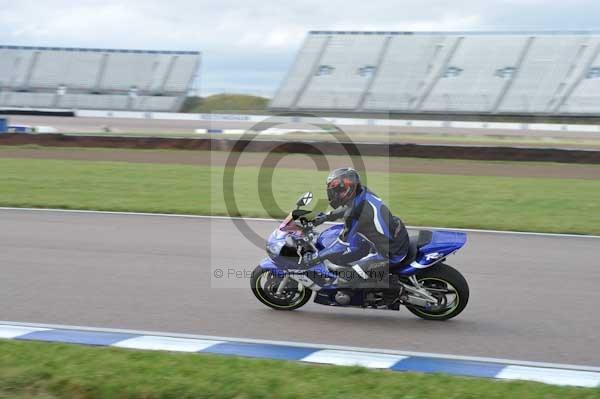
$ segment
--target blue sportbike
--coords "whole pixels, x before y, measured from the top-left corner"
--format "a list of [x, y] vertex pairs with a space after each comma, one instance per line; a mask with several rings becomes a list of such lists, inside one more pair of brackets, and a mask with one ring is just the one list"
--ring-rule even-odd
[[[349, 264], [339, 265], [327, 260], [314, 266], [307, 268], [302, 261], [306, 252], [317, 252], [333, 244], [338, 238], [343, 229], [343, 224], [334, 224], [319, 233], [316, 228], [325, 219], [308, 217], [312, 212], [301, 208], [311, 203], [312, 193], [306, 193], [296, 202], [297, 206], [268, 238], [267, 248], [268, 256], [253, 271], [251, 279], [251, 289], [261, 303], [278, 310], [295, 310], [306, 304], [315, 292], [314, 302], [322, 305], [394, 310], [399, 310], [401, 305], [405, 306], [414, 314], [427, 320], [447, 320], [460, 314], [466, 307], [469, 297], [469, 287], [461, 273], [445, 263], [446, 258], [462, 248], [466, 242], [466, 234], [460, 232], [423, 230], [409, 233], [410, 247], [407, 256], [399, 263], [386, 265], [374, 275], [369, 275]], [[369, 240], [360, 237], [358, 242], [350, 244], [350, 250], [358, 259], [376, 252]]]

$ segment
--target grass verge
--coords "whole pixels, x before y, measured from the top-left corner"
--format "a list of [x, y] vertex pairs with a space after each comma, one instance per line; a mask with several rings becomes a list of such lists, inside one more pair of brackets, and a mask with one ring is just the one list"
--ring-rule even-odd
[[[426, 174], [391, 174], [374, 172], [368, 175], [368, 185], [389, 204], [393, 212], [412, 225], [442, 226], [566, 233], [600, 234], [600, 180], [518, 178], [481, 176], [457, 176]], [[203, 166], [109, 162], [17, 159], [0, 158], [0, 206], [33, 207], [221, 215], [229, 214], [223, 192], [223, 169]], [[258, 167], [240, 167], [235, 171], [234, 192], [238, 206], [237, 214], [252, 217], [282, 217], [293, 205], [298, 195], [303, 191], [312, 190], [320, 201], [320, 210], [325, 208], [323, 184], [325, 173], [278, 168], [273, 171], [273, 184], [258, 181]], [[273, 201], [259, 199], [273, 188]]]
[[357, 367], [316, 366], [280, 361], [238, 358], [209, 355], [134, 351], [112, 348], [96, 348], [72, 345], [0, 340], [0, 398], [22, 399], [39, 398], [74, 398], [83, 399], [106, 398], [212, 398], [278, 398], [336, 398], [409, 398], [414, 399], [438, 397], [451, 398], [518, 398], [522, 399], [553, 398], [600, 398], [600, 389], [558, 387], [528, 382], [513, 382], [434, 375], [373, 371]]
[[225, 113], [229, 112], [238, 113], [258, 113], [263, 114], [268, 113], [266, 108], [270, 99], [258, 96], [241, 94], [217, 94], [206, 97], [188, 97], [185, 102], [182, 108], [182, 112], [193, 113]]

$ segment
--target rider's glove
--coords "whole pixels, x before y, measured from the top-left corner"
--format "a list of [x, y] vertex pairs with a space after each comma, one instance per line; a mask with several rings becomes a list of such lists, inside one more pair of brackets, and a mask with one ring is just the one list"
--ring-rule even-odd
[[313, 220], [313, 224], [316, 226], [322, 224], [328, 220], [328, 214], [321, 212], [320, 213], [316, 215], [316, 216]]

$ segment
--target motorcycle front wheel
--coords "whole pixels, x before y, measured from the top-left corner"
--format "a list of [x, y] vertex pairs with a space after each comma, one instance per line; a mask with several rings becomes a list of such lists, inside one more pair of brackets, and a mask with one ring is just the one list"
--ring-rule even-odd
[[292, 279], [286, 286], [280, 294], [276, 294], [283, 277], [276, 275], [270, 271], [257, 266], [253, 272], [250, 281], [251, 288], [253, 293], [260, 302], [274, 309], [281, 310], [292, 310], [297, 309], [306, 304], [310, 299], [312, 295], [312, 291]]
[[460, 272], [448, 265], [441, 263], [430, 268], [423, 270], [416, 275], [418, 281], [422, 288], [426, 289], [431, 295], [438, 299], [438, 305], [425, 308], [425, 307], [406, 305], [410, 312], [424, 319], [441, 321], [451, 319], [461, 313], [465, 308], [469, 299], [469, 287], [467, 282]]

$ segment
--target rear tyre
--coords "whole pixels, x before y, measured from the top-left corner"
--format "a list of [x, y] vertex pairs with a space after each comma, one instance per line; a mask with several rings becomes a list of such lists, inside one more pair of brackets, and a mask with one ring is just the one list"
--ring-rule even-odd
[[416, 275], [418, 281], [422, 287], [428, 290], [430, 294], [439, 300], [438, 306], [427, 308], [411, 305], [406, 305], [410, 312], [424, 319], [441, 321], [451, 319], [461, 313], [465, 308], [469, 299], [469, 287], [467, 282], [460, 272], [448, 265], [441, 263], [437, 265], [423, 270]]
[[295, 281], [291, 279], [281, 294], [277, 294], [277, 290], [283, 278], [276, 275], [270, 271], [257, 266], [253, 272], [250, 281], [250, 285], [253, 293], [259, 301], [267, 306], [277, 310], [292, 310], [297, 309], [306, 304], [310, 299], [312, 295], [312, 291]]

